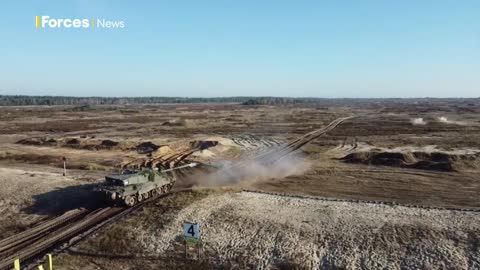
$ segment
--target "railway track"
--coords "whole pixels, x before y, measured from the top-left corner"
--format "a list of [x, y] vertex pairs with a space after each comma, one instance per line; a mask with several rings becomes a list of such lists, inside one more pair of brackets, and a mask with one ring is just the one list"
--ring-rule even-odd
[[106, 207], [93, 210], [81, 209], [77, 209], [67, 212], [62, 215], [46, 221], [34, 227], [20, 233], [4, 239], [0, 241], [0, 270], [12, 269], [13, 260], [18, 259], [22, 262], [28, 262], [42, 254], [57, 247], [67, 242], [69, 246], [77, 242], [106, 225], [111, 223], [143, 206], [147, 203], [174, 193], [184, 192], [191, 190], [190, 188], [174, 189], [168, 193], [146, 200], [131, 207]]
[[91, 211], [89, 210], [78, 210], [78, 213], [63, 215], [41, 224], [31, 229], [3, 240], [0, 249], [2, 250], [0, 264], [0, 269], [10, 269], [14, 260], [19, 259], [23, 262], [33, 258], [43, 252], [65, 241], [102, 221], [114, 216], [124, 210], [118, 207], [114, 208], [108, 207]]
[[85, 209], [76, 209], [71, 211], [67, 212], [60, 216], [49, 220], [33, 228], [7, 238], [0, 241], [0, 256], [3, 257], [7, 256], [21, 248], [30, 244], [38, 239], [38, 238], [43, 236], [54, 230], [58, 229], [67, 224], [74, 221], [79, 219], [89, 212]]

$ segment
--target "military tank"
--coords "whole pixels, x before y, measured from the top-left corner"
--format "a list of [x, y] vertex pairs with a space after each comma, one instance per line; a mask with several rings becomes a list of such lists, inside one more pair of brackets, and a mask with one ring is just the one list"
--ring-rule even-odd
[[189, 164], [165, 170], [160, 171], [152, 169], [145, 169], [138, 171], [125, 171], [121, 174], [109, 175], [105, 177], [105, 182], [94, 190], [105, 200], [110, 204], [123, 204], [127, 206], [132, 206], [154, 196], [169, 192], [175, 183], [174, 177], [167, 174], [167, 172], [188, 167], [193, 167], [197, 165], [196, 163], [191, 163]]

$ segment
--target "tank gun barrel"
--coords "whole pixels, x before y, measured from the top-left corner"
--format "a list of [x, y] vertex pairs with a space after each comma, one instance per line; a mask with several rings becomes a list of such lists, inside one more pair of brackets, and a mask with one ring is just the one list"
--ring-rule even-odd
[[177, 167], [175, 167], [173, 168], [160, 171], [161, 172], [169, 172], [171, 171], [180, 169], [185, 168], [192, 168], [198, 165], [197, 163], [191, 163]]

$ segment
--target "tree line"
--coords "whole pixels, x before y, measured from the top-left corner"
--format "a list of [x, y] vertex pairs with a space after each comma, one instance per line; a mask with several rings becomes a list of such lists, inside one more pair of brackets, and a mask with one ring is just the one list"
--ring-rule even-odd
[[250, 97], [246, 96], [240, 97], [207, 97], [203, 98], [197, 97], [84, 97], [62, 96], [37, 96], [15, 95], [0, 95], [0, 106], [17, 106], [40, 105], [115, 105], [138, 104], [184, 103], [237, 103], [247, 105], [270, 105], [293, 104], [306, 103], [327, 105], [350, 104], [361, 104], [374, 103], [378, 105], [385, 102], [404, 103], [460, 103], [467, 102], [477, 106], [480, 102], [480, 98], [385, 98], [387, 99], [379, 98], [323, 98], [303, 97], [299, 98], [289, 97]]
[[284, 104], [307, 103], [314, 103], [323, 99], [317, 98], [302, 98], [280, 97], [211, 97], [207, 98], [189, 97], [83, 97], [61, 96], [36, 96], [14, 95], [0, 95], [0, 106], [16, 106], [39, 105], [113, 105], [136, 104], [180, 103], [239, 103], [247, 105], [267, 105]]

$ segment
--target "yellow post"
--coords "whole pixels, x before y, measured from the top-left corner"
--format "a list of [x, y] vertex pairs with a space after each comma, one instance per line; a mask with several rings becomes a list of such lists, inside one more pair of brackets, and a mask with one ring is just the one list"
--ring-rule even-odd
[[47, 254], [47, 259], [48, 257], [47, 261], [48, 261], [49, 270], [53, 270], [53, 261], [52, 256], [51, 254]]
[[16, 270], [20, 270], [20, 263], [19, 259], [15, 259], [14, 264], [14, 269]]
[[39, 265], [38, 268], [38, 270], [44, 270], [43, 266], [41, 265]]

